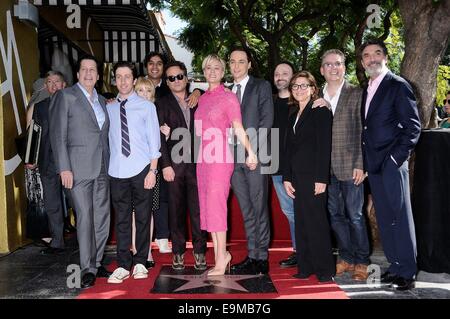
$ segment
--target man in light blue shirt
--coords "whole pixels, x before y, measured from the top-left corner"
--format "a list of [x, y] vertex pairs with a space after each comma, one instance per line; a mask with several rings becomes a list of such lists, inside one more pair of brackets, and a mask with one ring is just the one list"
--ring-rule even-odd
[[[130, 276], [131, 265], [134, 265], [132, 276], [136, 279], [147, 279], [148, 272], [145, 266], [149, 247], [149, 225], [151, 192], [156, 183], [157, 165], [160, 155], [160, 138], [159, 125], [155, 105], [137, 95], [134, 90], [137, 73], [134, 65], [127, 62], [119, 62], [114, 67], [114, 72], [119, 93], [117, 100], [108, 105], [108, 113], [110, 120], [109, 140], [110, 146], [110, 162], [109, 171], [112, 202], [115, 212], [115, 227], [117, 235], [117, 259], [118, 267], [108, 279], [108, 283], [121, 283]], [[136, 229], [136, 254], [132, 256], [129, 250], [131, 243], [131, 223], [133, 209], [135, 213]]]

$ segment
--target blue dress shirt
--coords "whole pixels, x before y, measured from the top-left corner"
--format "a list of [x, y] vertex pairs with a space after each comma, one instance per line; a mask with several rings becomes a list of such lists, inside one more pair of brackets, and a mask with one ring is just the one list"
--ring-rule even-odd
[[122, 154], [121, 147], [121, 133], [120, 104], [117, 100], [107, 105], [107, 108], [110, 120], [109, 138], [110, 150], [110, 163], [108, 173], [111, 176], [117, 178], [129, 178], [138, 175], [152, 160], [160, 157], [160, 137], [159, 124], [155, 106], [152, 102], [140, 97], [135, 92], [127, 98], [125, 106], [128, 128], [130, 143], [130, 155], [127, 157]]

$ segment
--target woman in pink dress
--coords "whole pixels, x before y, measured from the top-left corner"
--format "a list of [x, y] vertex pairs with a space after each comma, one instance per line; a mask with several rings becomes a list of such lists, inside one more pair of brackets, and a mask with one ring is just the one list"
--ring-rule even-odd
[[223, 275], [231, 260], [231, 255], [226, 249], [227, 213], [227, 203], [230, 187], [230, 182], [234, 167], [234, 162], [228, 141], [229, 135], [232, 130], [246, 150], [248, 155], [246, 163], [250, 170], [255, 170], [257, 163], [257, 158], [250, 145], [248, 138], [242, 125], [240, 106], [236, 95], [230, 91], [225, 89], [221, 81], [224, 75], [225, 63], [221, 58], [213, 54], [205, 58], [202, 64], [205, 77], [209, 85], [208, 89], [199, 99], [198, 108], [195, 113], [195, 130], [197, 135], [201, 137], [201, 145], [197, 165], [197, 177], [200, 212], [200, 229], [210, 232], [214, 244], [215, 266], [208, 271], [208, 276]]

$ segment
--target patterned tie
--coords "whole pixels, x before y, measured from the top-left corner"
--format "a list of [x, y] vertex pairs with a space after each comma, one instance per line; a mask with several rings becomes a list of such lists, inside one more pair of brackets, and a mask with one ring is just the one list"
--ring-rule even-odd
[[122, 154], [127, 158], [130, 154], [130, 145], [128, 127], [126, 114], [125, 105], [127, 101], [127, 99], [126, 99], [122, 101], [118, 100], [120, 103], [120, 113], [121, 125], [122, 145], [121, 150], [122, 148]]
[[241, 103], [241, 84], [237, 84], [236, 86], [237, 86], [236, 94], [240, 105]]

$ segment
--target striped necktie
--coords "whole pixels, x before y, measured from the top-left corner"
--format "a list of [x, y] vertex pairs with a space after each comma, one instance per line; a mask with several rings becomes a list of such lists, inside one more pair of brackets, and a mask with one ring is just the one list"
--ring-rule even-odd
[[127, 99], [126, 99], [122, 101], [118, 100], [120, 103], [120, 110], [121, 130], [121, 146], [122, 154], [127, 158], [130, 154], [130, 144], [128, 127], [126, 114], [125, 105], [127, 101]]
[[241, 94], [241, 84], [237, 84], [236, 86], [237, 86], [236, 94], [239, 102], [241, 105], [241, 99], [242, 101]]

